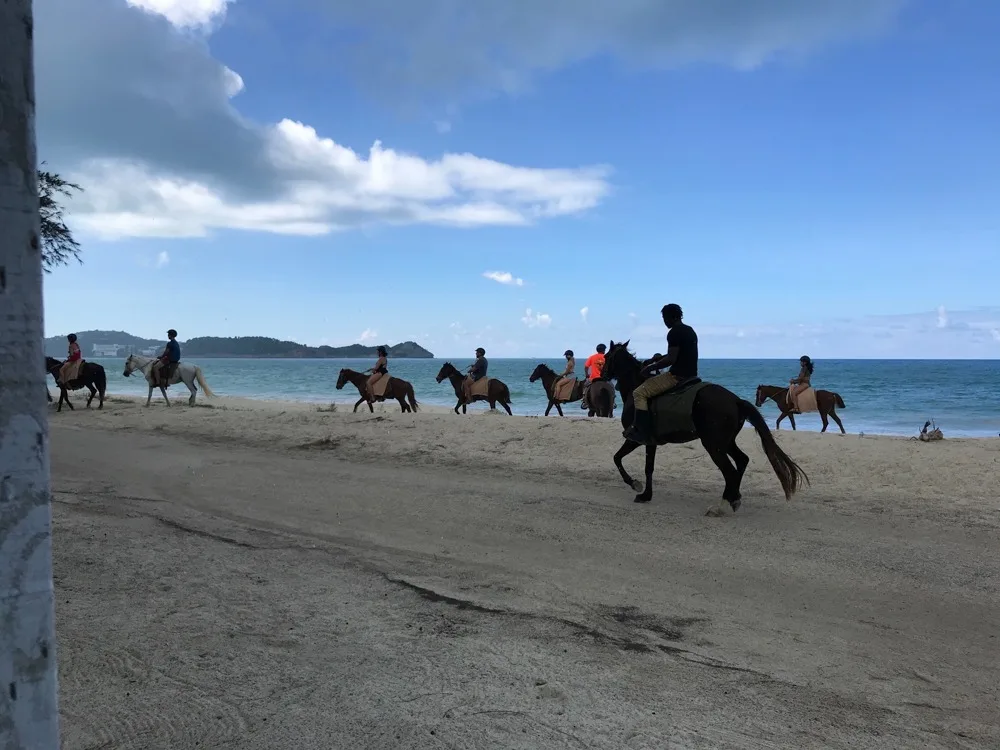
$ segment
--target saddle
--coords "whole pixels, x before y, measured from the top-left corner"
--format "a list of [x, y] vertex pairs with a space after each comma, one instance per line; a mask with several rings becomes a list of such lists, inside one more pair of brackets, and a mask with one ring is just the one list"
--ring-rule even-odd
[[700, 390], [710, 384], [695, 376], [681, 381], [665, 392], [650, 400], [649, 405], [654, 433], [659, 444], [688, 442], [699, 438], [692, 417], [693, 405]]
[[559, 386], [553, 389], [552, 397], [554, 401], [561, 402], [569, 402], [572, 398], [573, 392], [578, 383], [578, 378], [572, 377], [566, 380]]
[[492, 379], [487, 377], [484, 377], [470, 384], [470, 394], [473, 398], [477, 397], [488, 398], [489, 384]]
[[[797, 400], [800, 413], [814, 412], [818, 410], [817, 395], [816, 390], [812, 387], [810, 387], [798, 394]], [[791, 407], [790, 398], [787, 406]]]
[[387, 374], [383, 374], [379, 379], [374, 382], [371, 387], [373, 397], [378, 398], [384, 398], [391, 376]]

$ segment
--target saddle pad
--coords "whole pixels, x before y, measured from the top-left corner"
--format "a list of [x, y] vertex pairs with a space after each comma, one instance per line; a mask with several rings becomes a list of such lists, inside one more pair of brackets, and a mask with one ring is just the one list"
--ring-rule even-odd
[[572, 400], [573, 392], [578, 382], [577, 378], [570, 378], [557, 387], [553, 396], [554, 401], [565, 402]]
[[489, 383], [492, 379], [485, 377], [471, 384], [471, 393], [472, 397], [480, 397], [487, 398], [488, 396]]
[[710, 384], [703, 381], [688, 385], [653, 398], [649, 405], [655, 434], [658, 441], [669, 442], [678, 442], [679, 434], [690, 435], [687, 439], [693, 439], [697, 434], [692, 418], [693, 403], [700, 390]]
[[385, 374], [373, 383], [372, 388], [373, 396], [375, 397], [384, 398], [391, 376]]
[[810, 387], [798, 395], [798, 403], [800, 410], [804, 413], [818, 411], [817, 397], [815, 389]]

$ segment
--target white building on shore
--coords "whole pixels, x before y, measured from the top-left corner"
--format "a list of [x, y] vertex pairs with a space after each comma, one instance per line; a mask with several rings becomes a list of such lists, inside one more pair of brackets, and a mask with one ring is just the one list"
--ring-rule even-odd
[[124, 348], [120, 345], [114, 344], [92, 344], [92, 356], [99, 357], [117, 357], [120, 350]]

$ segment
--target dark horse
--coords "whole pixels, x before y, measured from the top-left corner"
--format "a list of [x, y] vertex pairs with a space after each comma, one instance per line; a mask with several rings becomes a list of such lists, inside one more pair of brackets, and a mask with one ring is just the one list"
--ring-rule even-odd
[[[554, 406], [557, 410], [560, 416], [564, 416], [561, 406], [562, 403], [569, 403], [583, 399], [583, 382], [578, 380], [574, 386], [569, 400], [560, 402], [553, 399], [552, 387], [558, 376], [551, 368], [544, 364], [539, 364], [528, 379], [533, 383], [540, 379], [542, 383], [548, 398], [548, 404], [544, 414], [548, 416]], [[610, 383], [604, 380], [596, 380], [591, 385], [589, 396], [589, 407], [588, 416], [613, 417], [614, 390]]]
[[[383, 397], [374, 397], [375, 401], [397, 400], [403, 413], [408, 412], [415, 412], [419, 411], [419, 405], [415, 398], [414, 390], [411, 383], [400, 378], [390, 377]], [[348, 382], [352, 383], [358, 390], [361, 396], [354, 406], [354, 413], [362, 403], [367, 402], [370, 410], [373, 414], [373, 402], [369, 398], [367, 392], [368, 375], [346, 368], [340, 371], [336, 386], [339, 391]]]
[[[775, 429], [779, 429], [780, 423], [784, 418], [788, 417], [793, 430], [796, 430], [794, 415], [791, 405], [788, 400], [788, 388], [769, 385], [759, 385], [757, 389], [755, 403], [758, 408], [762, 406], [767, 399], [773, 400], [778, 406], [780, 414], [776, 422]], [[823, 426], [821, 432], [825, 432], [829, 425], [828, 416], [832, 418], [839, 427], [842, 433], [846, 433], [844, 426], [835, 411], [836, 407], [847, 408], [839, 393], [823, 390], [815, 390], [816, 402]]]
[[[447, 378], [454, 388], [457, 400], [454, 410], [457, 415], [461, 406], [462, 414], [467, 413], [467, 404], [463, 387], [465, 376], [449, 362], [445, 362], [436, 377], [436, 382], [441, 383]], [[484, 398], [475, 394], [472, 398], [473, 402], [485, 400], [489, 402], [491, 410], [495, 410], [497, 402], [505, 409], [509, 416], [513, 414], [510, 408], [511, 399], [508, 387], [498, 379], [491, 378], [488, 387], [488, 396]]]
[[58, 380], [59, 372], [64, 362], [46, 355], [45, 362], [46, 371], [55, 379], [60, 392], [57, 411], [61, 411], [64, 401], [72, 411], [74, 408], [68, 397], [67, 390], [76, 390], [86, 387], [91, 392], [85, 405], [89, 408], [95, 396], [99, 396], [99, 404], [98, 409], [102, 409], [106, 391], [106, 371], [100, 364], [85, 361], [80, 368], [78, 378], [73, 380], [66, 386], [61, 385]]
[[[695, 396], [691, 416], [697, 433], [693, 435], [682, 434], [677, 440], [665, 440], [659, 444], [670, 442], [688, 442], [698, 437], [710, 457], [723, 474], [725, 481], [724, 498], [735, 512], [741, 505], [740, 485], [750, 458], [737, 447], [736, 439], [745, 421], [749, 421], [759, 435], [763, 449], [777, 476], [787, 500], [809, 479], [805, 473], [777, 444], [760, 412], [749, 402], [717, 384], [707, 384]], [[625, 404], [621, 419], [626, 428], [632, 423], [634, 412], [632, 393], [637, 386], [646, 379], [641, 373], [642, 364], [628, 350], [627, 342], [620, 344], [611, 342], [602, 374], [606, 379], [616, 379]], [[640, 445], [627, 439], [613, 458], [624, 482], [641, 493], [634, 498], [635, 502], [649, 502], [652, 495], [652, 480], [657, 445], [646, 446], [645, 487], [627, 473], [621, 461]]]

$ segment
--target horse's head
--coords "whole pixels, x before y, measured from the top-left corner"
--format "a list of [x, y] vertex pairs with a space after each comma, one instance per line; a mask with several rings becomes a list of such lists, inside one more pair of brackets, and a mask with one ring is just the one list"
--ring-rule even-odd
[[459, 371], [449, 362], [445, 362], [439, 371], [436, 377], [436, 380], [439, 384]]
[[533, 383], [544, 376], [551, 369], [544, 364], [538, 364], [529, 378], [529, 382]]
[[58, 370], [61, 366], [62, 362], [50, 356], [45, 356], [45, 367], [47, 372], [51, 374]]
[[338, 378], [336, 384], [336, 389], [341, 390], [348, 381], [348, 376], [349, 370], [346, 368], [340, 370]]
[[123, 374], [124, 377], [129, 377], [132, 373], [137, 367], [134, 355], [129, 355], [125, 362]]
[[628, 361], [636, 362], [628, 350], [629, 340], [622, 343], [616, 343], [612, 340], [607, 351], [602, 369], [602, 379], [609, 380], [615, 379], [621, 376]]
[[755, 401], [755, 406], [759, 408], [763, 406], [766, 396], [764, 393], [764, 386], [759, 384], [756, 390]]

